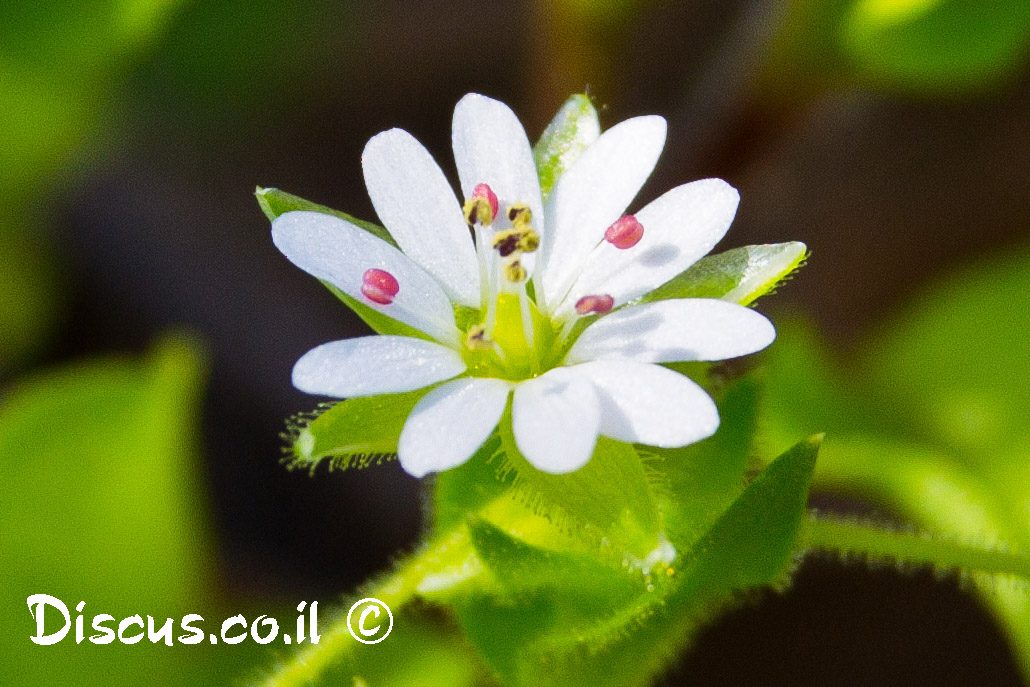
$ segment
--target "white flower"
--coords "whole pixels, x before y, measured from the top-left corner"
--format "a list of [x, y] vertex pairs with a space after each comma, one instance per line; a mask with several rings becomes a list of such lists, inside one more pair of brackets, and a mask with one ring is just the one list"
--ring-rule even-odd
[[[511, 109], [496, 100], [470, 93], [457, 104], [453, 122], [453, 146], [464, 202], [459, 202], [440, 168], [422, 145], [406, 132], [395, 128], [372, 137], [361, 156], [365, 179], [375, 210], [401, 250], [342, 219], [315, 212], [291, 211], [273, 221], [273, 243], [297, 266], [379, 312], [419, 331], [426, 337], [380, 335], [330, 342], [308, 352], [293, 367], [293, 385], [306, 392], [340, 398], [405, 392], [439, 384], [416, 403], [401, 432], [397, 454], [404, 469], [417, 477], [464, 463], [490, 436], [511, 401], [511, 421], [516, 444], [528, 461], [542, 471], [564, 474], [588, 462], [599, 436], [665, 448], [690, 444], [714, 434], [719, 421], [715, 404], [699, 385], [660, 363], [727, 359], [764, 349], [776, 336], [770, 321], [753, 310], [718, 299], [675, 299], [621, 307], [668, 281], [706, 254], [728, 230], [739, 200], [737, 191], [721, 180], [709, 179], [678, 186], [632, 215], [622, 215], [655, 166], [665, 141], [666, 121], [657, 115], [628, 119], [603, 133], [587, 131], [592, 142], [560, 177], [545, 201], [527, 136]], [[580, 316], [603, 314], [574, 338]], [[466, 332], [458, 329], [456, 312], [466, 321], [474, 313]]]

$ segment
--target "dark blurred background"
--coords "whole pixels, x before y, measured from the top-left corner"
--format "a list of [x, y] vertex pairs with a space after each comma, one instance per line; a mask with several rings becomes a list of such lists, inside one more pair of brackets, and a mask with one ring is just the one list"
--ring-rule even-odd
[[[659, 113], [670, 121], [667, 150], [640, 200], [697, 177], [720, 176], [741, 189], [741, 209], [723, 247], [792, 240], [808, 243], [813, 255], [801, 274], [760, 306], [766, 313], [805, 313], [843, 351], [934, 275], [1030, 239], [1030, 86], [1021, 38], [994, 64], [952, 68], [954, 79], [891, 71], [835, 45], [847, 2], [663, 1], [364, 2], [195, 1], [171, 3], [100, 3], [125, 20], [124, 35], [105, 35], [111, 17], [84, 3], [16, 3], [0, 11], [1, 67], [12, 84], [27, 84], [4, 135], [20, 134], [24, 149], [9, 145], [4, 232], [21, 253], [5, 262], [30, 285], [17, 309], [32, 312], [29, 325], [7, 333], [0, 379], [11, 382], [58, 363], [113, 351], [139, 353], [168, 328], [187, 327], [206, 345], [208, 376], [202, 406], [203, 491], [216, 528], [217, 585], [229, 598], [330, 599], [362, 581], [416, 541], [423, 507], [418, 484], [393, 464], [360, 472], [287, 472], [279, 463], [285, 418], [320, 401], [295, 391], [288, 380], [296, 357], [320, 342], [365, 333], [364, 325], [314, 280], [293, 267], [271, 246], [268, 225], [252, 196], [255, 185], [271, 186], [374, 220], [361, 176], [360, 153], [369, 136], [396, 125], [410, 131], [430, 149], [451, 177], [450, 121], [453, 105], [468, 91], [484, 93], [512, 105], [534, 140], [567, 95], [589, 89], [606, 127], [634, 114]], [[668, 684], [899, 685], [1018, 685], [1021, 680], [1000, 630], [954, 579], [817, 560], [805, 564], [791, 591], [733, 612], [707, 630], [668, 679]], [[869, 504], [827, 501], [827, 507], [869, 513]]]

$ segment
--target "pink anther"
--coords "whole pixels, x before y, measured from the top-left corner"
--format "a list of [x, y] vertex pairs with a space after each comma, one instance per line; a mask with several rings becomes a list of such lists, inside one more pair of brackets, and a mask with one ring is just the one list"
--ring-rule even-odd
[[598, 295], [588, 295], [581, 298], [576, 302], [575, 309], [579, 315], [584, 315], [594, 313], [601, 314], [609, 312], [613, 308], [614, 300], [612, 296], [604, 294]]
[[399, 284], [395, 277], [388, 272], [377, 268], [373, 268], [366, 271], [363, 275], [361, 293], [372, 302], [382, 305], [390, 305], [399, 290]]
[[472, 199], [483, 198], [488, 202], [491, 210], [491, 219], [497, 216], [499, 208], [499, 202], [497, 197], [489, 185], [484, 183], [480, 183], [473, 188]]
[[634, 247], [641, 239], [644, 232], [644, 226], [632, 215], [625, 215], [612, 224], [605, 232], [605, 239], [617, 248], [623, 250]]

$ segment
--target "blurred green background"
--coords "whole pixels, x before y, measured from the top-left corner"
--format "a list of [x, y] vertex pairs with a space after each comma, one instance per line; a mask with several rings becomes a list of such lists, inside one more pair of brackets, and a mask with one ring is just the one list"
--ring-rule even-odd
[[[740, 188], [743, 204], [725, 246], [801, 239], [814, 251], [808, 267], [761, 308], [773, 314], [782, 334], [769, 354], [761, 456], [767, 459], [811, 432], [828, 431], [814, 506], [1030, 550], [1030, 306], [1030, 75], [1027, 71], [1030, 4], [1023, 0], [621, 0], [299, 2], [178, 0], [6, 0], [0, 14], [0, 685], [229, 684], [271, 663], [275, 654], [250, 642], [235, 647], [34, 645], [26, 596], [46, 592], [96, 613], [221, 617], [272, 613], [288, 620], [300, 599], [330, 603], [416, 539], [422, 506], [417, 485], [396, 466], [310, 478], [278, 466], [283, 418], [316, 404], [288, 385], [293, 360], [316, 343], [364, 332], [359, 321], [273, 250], [253, 186], [275, 186], [362, 217], [374, 218], [361, 178], [359, 153], [371, 134], [398, 125], [420, 137], [450, 173], [449, 124], [453, 105], [466, 91], [482, 92], [511, 104], [534, 139], [566, 96], [589, 87], [606, 126], [635, 114], [658, 113], [670, 120], [669, 145], [641, 200], [696, 177], [721, 176]], [[1030, 619], [1026, 589], [992, 588], [981, 605], [973, 581], [817, 560], [805, 564], [791, 592], [736, 611], [708, 629], [667, 680], [669, 684], [1018, 685], [1030, 674]]]

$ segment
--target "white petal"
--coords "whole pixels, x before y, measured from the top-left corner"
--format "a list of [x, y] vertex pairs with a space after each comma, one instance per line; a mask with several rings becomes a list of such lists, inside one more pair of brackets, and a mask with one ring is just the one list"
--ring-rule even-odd
[[[453, 308], [447, 296], [433, 278], [397, 249], [366, 231], [342, 219], [322, 213], [303, 211], [294, 211], [282, 215], [272, 222], [273, 243], [293, 263], [316, 278], [330, 283], [358, 301], [394, 319], [409, 325], [439, 340], [457, 346], [460, 342], [460, 334], [455, 325]], [[361, 293], [364, 273], [371, 268], [377, 268], [390, 273], [398, 282], [400, 288], [392, 303], [385, 305], [372, 302]]]
[[377, 134], [367, 143], [362, 156], [363, 171], [370, 198], [380, 219], [406, 254], [435, 277], [452, 300], [467, 306], [479, 306], [479, 276], [473, 243], [460, 206], [448, 181], [430, 154], [414, 137], [399, 128]]
[[605, 242], [587, 265], [564, 303], [557, 308], [558, 315], [571, 314], [578, 299], [587, 295], [606, 294], [612, 296], [616, 307], [655, 289], [686, 269], [711, 250], [725, 234], [733, 219], [739, 202], [739, 193], [731, 186], [720, 179], [707, 179], [680, 186], [666, 193], [634, 214], [645, 230], [637, 246], [621, 250]]
[[769, 345], [775, 337], [773, 325], [760, 313], [742, 306], [716, 299], [673, 299], [624, 308], [603, 317], [585, 329], [566, 357], [566, 364], [602, 359], [625, 359], [643, 362], [707, 361], [727, 359], [755, 352]]
[[639, 443], [665, 448], [684, 446], [711, 436], [719, 426], [719, 417], [715, 403], [701, 387], [687, 377], [658, 365], [621, 360], [603, 360], [578, 365], [570, 369], [585, 376], [595, 385], [601, 410], [600, 434], [626, 442]]
[[577, 470], [588, 462], [596, 445], [600, 416], [600, 410], [595, 389], [589, 381], [565, 368], [556, 368], [539, 377], [522, 382], [515, 389], [512, 408], [513, 431], [518, 448], [530, 463], [541, 471], [560, 474]]
[[488, 438], [504, 412], [511, 384], [503, 380], [488, 378], [462, 378], [445, 384], [431, 391], [416, 404], [403, 427], [398, 444], [398, 457], [403, 468], [415, 477], [452, 468], [468, 460]]
[[436, 343], [410, 337], [377, 335], [330, 342], [314, 348], [299, 359], [294, 367], [292, 376], [294, 386], [304, 392], [340, 398], [345, 398], [411, 391], [454, 377], [465, 370], [466, 366], [460, 355], [453, 350]]
[[552, 311], [561, 301], [593, 249], [601, 241], [608, 226], [622, 215], [654, 168], [665, 142], [666, 122], [656, 115], [629, 119], [604, 132], [573, 164], [560, 178], [548, 199], [546, 224], [547, 230], [542, 242], [537, 279], [547, 308]]
[[452, 138], [455, 159], [464, 197], [469, 198], [477, 184], [487, 183], [497, 196], [502, 206], [519, 203], [529, 206], [533, 217], [533, 225], [541, 234], [544, 217], [538, 176], [529, 140], [519, 120], [506, 104], [478, 94], [467, 94], [456, 106], [453, 119]]

